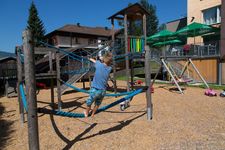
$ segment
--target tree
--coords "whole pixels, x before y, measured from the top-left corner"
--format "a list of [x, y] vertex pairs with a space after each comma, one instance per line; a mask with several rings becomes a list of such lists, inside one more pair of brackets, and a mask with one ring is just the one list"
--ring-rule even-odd
[[164, 23], [160, 25], [158, 29], [159, 31], [166, 30], [166, 23], [165, 25]]
[[32, 1], [31, 5], [29, 9], [29, 13], [28, 22], [27, 28], [30, 29], [31, 32], [33, 36], [32, 39], [34, 40], [35, 46], [41, 45], [36, 42], [37, 41], [44, 41], [45, 39], [44, 34], [45, 36], [45, 31], [43, 22], [41, 20], [38, 15], [38, 12], [35, 5], [33, 1]]
[[158, 18], [156, 14], [156, 6], [155, 6], [151, 4], [149, 4], [148, 0], [140, 0], [140, 2], [139, 3], [151, 14], [146, 16], [147, 36], [150, 36], [156, 33], [157, 31], [158, 33]]

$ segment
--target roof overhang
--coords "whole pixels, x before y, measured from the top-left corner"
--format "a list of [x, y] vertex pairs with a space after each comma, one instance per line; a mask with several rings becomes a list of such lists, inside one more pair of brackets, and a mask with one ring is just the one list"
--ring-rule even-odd
[[138, 3], [136, 3], [123, 9], [119, 11], [113, 15], [107, 18], [108, 19], [112, 19], [123, 20], [126, 13], [128, 20], [142, 19], [142, 17], [145, 13], [145, 15], [150, 15], [148, 11]]

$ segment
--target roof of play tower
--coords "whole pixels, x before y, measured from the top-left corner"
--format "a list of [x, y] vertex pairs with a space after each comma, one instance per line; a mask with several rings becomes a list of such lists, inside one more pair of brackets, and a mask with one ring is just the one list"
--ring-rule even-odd
[[128, 21], [129, 20], [142, 19], [142, 16], [145, 14], [149, 15], [149, 12], [143, 7], [138, 3], [136, 3], [134, 4], [129, 6], [119, 11], [113, 15], [108, 18], [109, 19], [115, 19], [122, 20], [124, 19], [124, 15], [127, 14]]

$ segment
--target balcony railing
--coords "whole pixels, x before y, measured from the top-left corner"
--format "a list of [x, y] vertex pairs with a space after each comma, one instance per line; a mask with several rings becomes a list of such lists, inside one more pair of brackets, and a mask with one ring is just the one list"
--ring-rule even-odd
[[163, 52], [163, 50], [156, 49], [152, 49], [152, 56], [150, 56], [155, 58], [160, 56], [171, 57], [197, 57], [201, 58], [208, 57], [219, 57], [220, 55], [219, 51], [219, 47], [215, 45], [190, 45], [190, 49], [188, 51], [184, 51], [182, 46], [171, 47], [165, 51], [164, 55]]

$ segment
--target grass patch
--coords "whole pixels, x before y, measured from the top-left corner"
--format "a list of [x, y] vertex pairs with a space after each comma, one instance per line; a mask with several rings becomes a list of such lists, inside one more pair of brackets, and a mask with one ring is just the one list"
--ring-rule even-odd
[[[209, 84], [208, 84], [210, 88], [217, 90], [225, 90], [225, 85]], [[206, 89], [207, 87], [202, 83], [201, 85], [201, 83], [197, 85], [191, 84], [183, 84], [180, 86], [190, 87], [194, 87]], [[155, 84], [169, 84], [167, 85], [172, 84], [168, 81], [155, 81]], [[115, 79], [118, 80], [126, 81], [127, 80], [126, 76], [119, 76]], [[143, 80], [141, 81], [145, 82], [145, 78], [134, 77], [134, 80]]]

